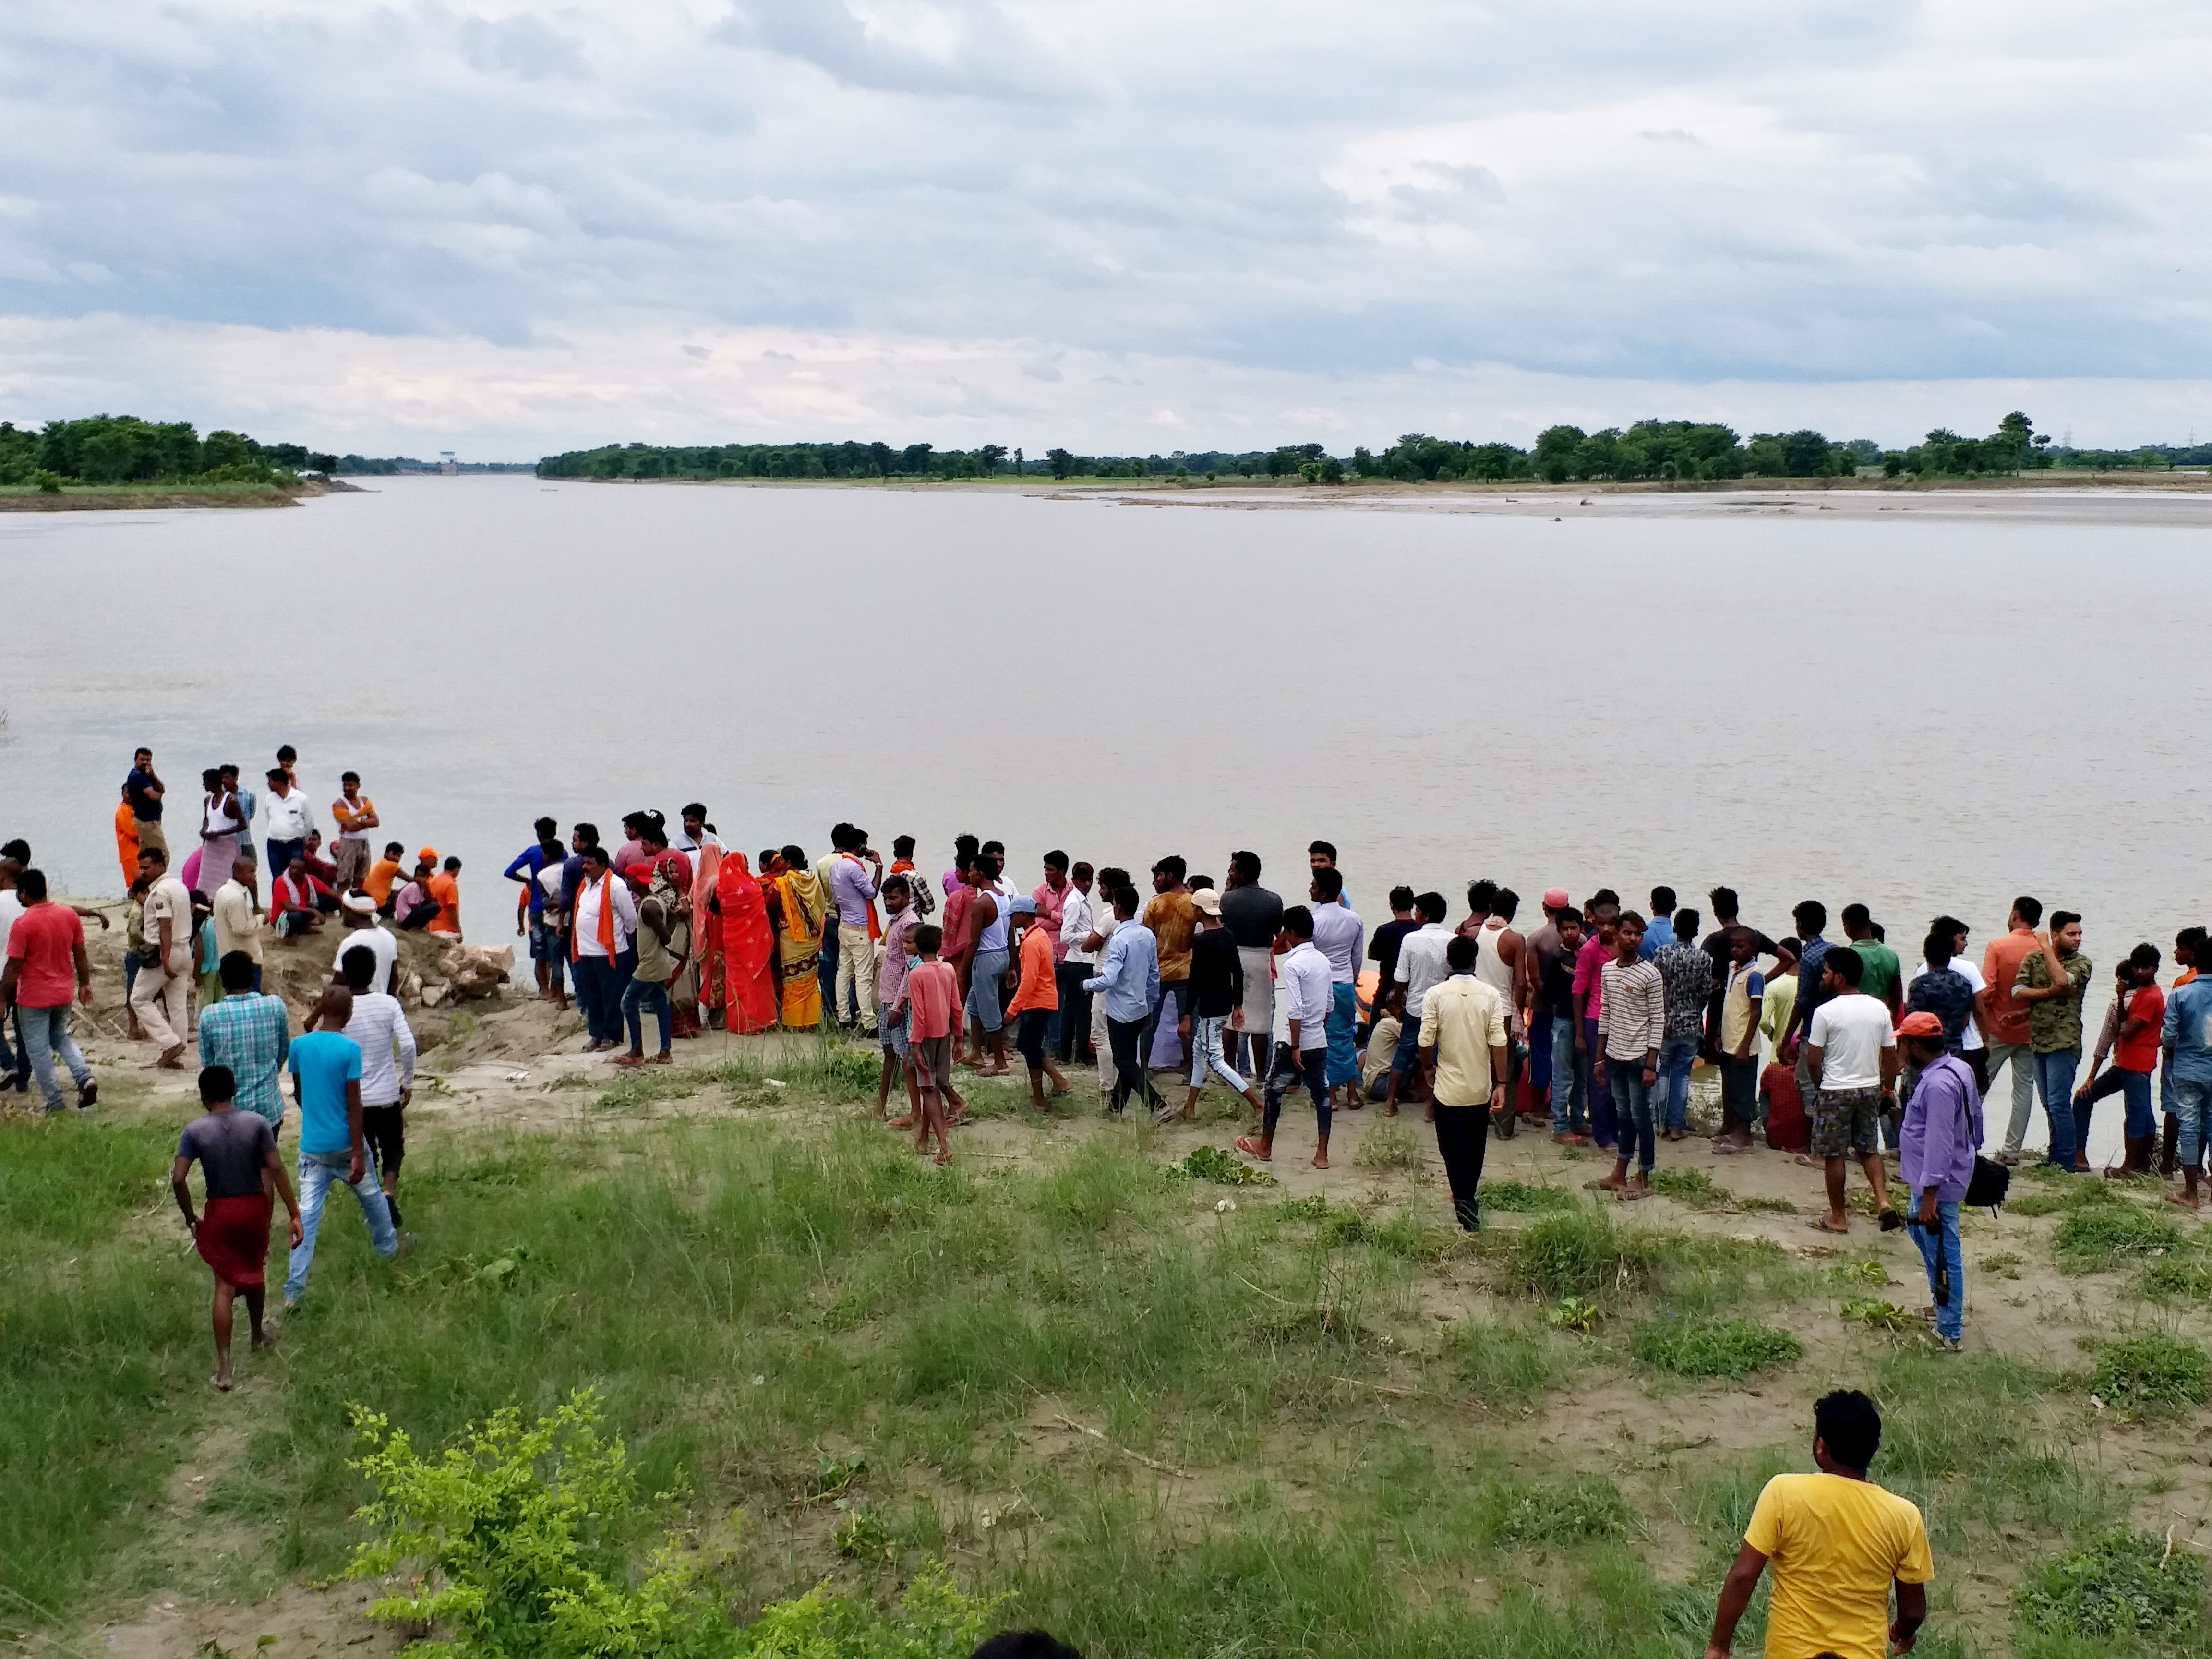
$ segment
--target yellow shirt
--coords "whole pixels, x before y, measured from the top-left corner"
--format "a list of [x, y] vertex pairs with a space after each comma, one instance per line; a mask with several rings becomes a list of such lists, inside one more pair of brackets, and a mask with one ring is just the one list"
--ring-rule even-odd
[[1471, 974], [1457, 974], [1428, 990], [1423, 999], [1419, 1047], [1436, 1049], [1435, 1098], [1437, 1104], [1455, 1108], [1488, 1106], [1493, 1085], [1491, 1050], [1508, 1044], [1503, 1001], [1496, 989]]
[[1746, 1542], [1770, 1559], [1774, 1576], [1765, 1650], [1767, 1659], [1812, 1659], [1831, 1652], [1841, 1659], [1887, 1659], [1891, 1581], [1923, 1584], [1933, 1578], [1932, 1559], [1923, 1519], [1916, 1505], [1869, 1482], [1824, 1474], [1777, 1475], [1764, 1488], [1747, 1529]]

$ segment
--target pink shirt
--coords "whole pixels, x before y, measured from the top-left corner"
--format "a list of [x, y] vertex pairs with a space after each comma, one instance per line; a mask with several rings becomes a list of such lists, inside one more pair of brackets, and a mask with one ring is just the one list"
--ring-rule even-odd
[[1576, 994], [1586, 996], [1586, 1017], [1592, 1019], [1599, 1018], [1601, 1012], [1603, 982], [1601, 975], [1603, 963], [1614, 958], [1614, 951], [1593, 937], [1585, 941], [1577, 951], [1572, 988]]
[[950, 964], [940, 961], [920, 963], [907, 976], [904, 990], [910, 1005], [909, 1039], [918, 1042], [951, 1036], [958, 994], [957, 978]]
[[1055, 963], [1064, 961], [1066, 948], [1060, 935], [1067, 889], [1065, 885], [1056, 893], [1048, 883], [1042, 883], [1033, 890], [1032, 896], [1048, 930]]
[[912, 950], [912, 939], [921, 921], [918, 914], [910, 904], [884, 922], [884, 958], [878, 981], [880, 1006], [888, 1011], [897, 1006], [908, 977], [908, 958]]

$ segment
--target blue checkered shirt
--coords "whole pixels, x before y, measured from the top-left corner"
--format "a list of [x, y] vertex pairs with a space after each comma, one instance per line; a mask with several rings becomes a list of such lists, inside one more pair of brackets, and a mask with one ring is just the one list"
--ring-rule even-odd
[[227, 994], [222, 1001], [201, 1012], [198, 1025], [198, 1050], [202, 1066], [223, 1065], [234, 1071], [237, 1109], [260, 1115], [274, 1127], [281, 1125], [285, 1109], [280, 1082], [290, 1045], [289, 1013], [283, 1000], [275, 995]]

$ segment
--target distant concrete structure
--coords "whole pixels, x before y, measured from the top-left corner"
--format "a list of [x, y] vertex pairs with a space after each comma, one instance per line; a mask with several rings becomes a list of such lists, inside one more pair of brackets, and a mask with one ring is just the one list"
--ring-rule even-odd
[[453, 450], [440, 451], [441, 460], [436, 470], [441, 476], [459, 476], [459, 470]]

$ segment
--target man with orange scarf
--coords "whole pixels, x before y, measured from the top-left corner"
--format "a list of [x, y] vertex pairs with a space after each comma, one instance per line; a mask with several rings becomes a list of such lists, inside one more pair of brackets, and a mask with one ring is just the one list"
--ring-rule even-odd
[[634, 945], [638, 911], [628, 885], [614, 876], [607, 850], [595, 843], [583, 850], [581, 872], [576, 888], [570, 937], [571, 971], [589, 1038], [583, 1053], [597, 1053], [621, 1046], [623, 1036], [622, 996], [637, 961]]
[[708, 903], [716, 936], [715, 948], [723, 965], [722, 982], [726, 1003], [726, 1030], [743, 1036], [766, 1030], [776, 1024], [777, 1001], [771, 963], [775, 944], [762, 882], [755, 878], [743, 853], [726, 849], [720, 851], [715, 880]]

